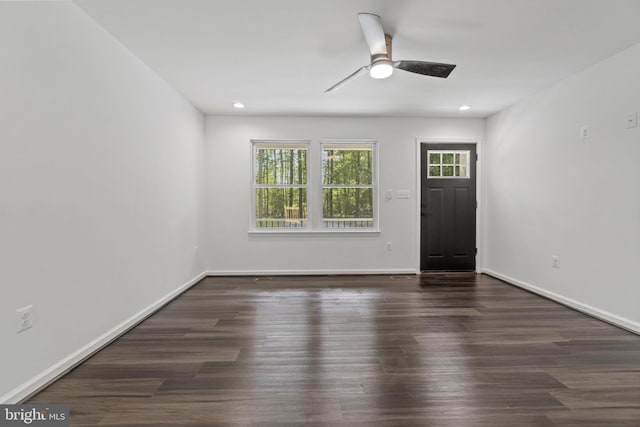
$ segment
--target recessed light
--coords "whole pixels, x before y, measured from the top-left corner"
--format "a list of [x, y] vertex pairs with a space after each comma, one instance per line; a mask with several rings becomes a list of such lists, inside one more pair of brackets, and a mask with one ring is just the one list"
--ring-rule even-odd
[[245, 105], [241, 102], [237, 101], [239, 102], [234, 102], [233, 105], [234, 108], [241, 109], [245, 107]]
[[462, 105], [464, 106], [460, 106], [459, 109], [461, 111], [466, 111], [470, 109], [472, 107], [469, 105]]

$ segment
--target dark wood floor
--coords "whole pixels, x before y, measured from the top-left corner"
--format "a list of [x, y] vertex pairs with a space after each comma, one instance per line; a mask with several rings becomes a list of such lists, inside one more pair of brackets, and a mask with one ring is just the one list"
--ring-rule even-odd
[[208, 278], [36, 396], [30, 402], [62, 403], [72, 405], [72, 425], [302, 425], [356, 426], [360, 425], [489, 426], [640, 426], [640, 337], [483, 275], [459, 274], [392, 278], [388, 276], [282, 277], [269, 280], [249, 278]]

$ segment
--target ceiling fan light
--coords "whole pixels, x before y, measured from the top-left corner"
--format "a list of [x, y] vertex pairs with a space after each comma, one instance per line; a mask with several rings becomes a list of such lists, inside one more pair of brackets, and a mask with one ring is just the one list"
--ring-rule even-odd
[[371, 65], [370, 72], [370, 76], [375, 79], [382, 79], [387, 78], [391, 76], [393, 72], [393, 64], [389, 61], [380, 61]]

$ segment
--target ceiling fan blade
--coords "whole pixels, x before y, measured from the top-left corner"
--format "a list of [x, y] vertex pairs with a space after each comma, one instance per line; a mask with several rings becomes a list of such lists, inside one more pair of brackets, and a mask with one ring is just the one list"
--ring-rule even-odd
[[350, 81], [350, 80], [355, 79], [366, 73], [369, 70], [370, 66], [368, 65], [360, 68], [354, 72], [325, 91], [325, 93], [333, 91], [341, 87]]
[[400, 69], [410, 72], [430, 76], [443, 78], [447, 78], [456, 66], [452, 64], [439, 63], [420, 61], [401, 61], [403, 60], [394, 62], [394, 67]]
[[369, 48], [371, 56], [376, 55], [387, 55], [387, 51], [384, 32], [381, 19], [378, 15], [367, 13], [358, 13], [358, 19], [359, 19], [362, 31]]

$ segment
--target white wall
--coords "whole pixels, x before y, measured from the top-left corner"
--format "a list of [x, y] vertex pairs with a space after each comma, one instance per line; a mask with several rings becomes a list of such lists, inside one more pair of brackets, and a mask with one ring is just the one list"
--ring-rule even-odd
[[[206, 119], [207, 198], [208, 202], [207, 226], [207, 271], [220, 274], [301, 272], [306, 273], [343, 272], [415, 272], [418, 263], [417, 244], [418, 227], [416, 202], [417, 138], [456, 139], [481, 141], [484, 134], [484, 119], [362, 118], [312, 117], [261, 117], [215, 116]], [[386, 190], [410, 189], [412, 198], [387, 201], [380, 197], [380, 235], [359, 237], [325, 236], [252, 236], [248, 235], [250, 210], [251, 139], [311, 139], [315, 144], [321, 139], [332, 138], [377, 139], [379, 152], [379, 197]], [[386, 242], [392, 242], [393, 251], [386, 252]]]
[[[116, 332], [155, 303], [204, 272], [203, 260], [194, 256], [194, 246], [202, 246], [204, 213], [203, 120], [201, 114], [71, 2], [0, 2], [0, 306], [0, 402], [14, 402]], [[35, 328], [16, 334], [16, 309], [31, 304], [35, 305]]]
[[[485, 146], [485, 264], [487, 269], [520, 284], [640, 332], [640, 291], [638, 271], [640, 256], [640, 128], [625, 129], [625, 118], [630, 113], [640, 111], [640, 45], [636, 45], [490, 118], [487, 123], [487, 140]], [[579, 128], [590, 124], [591, 138], [580, 140]], [[551, 255], [560, 255], [560, 269], [551, 268]]]

